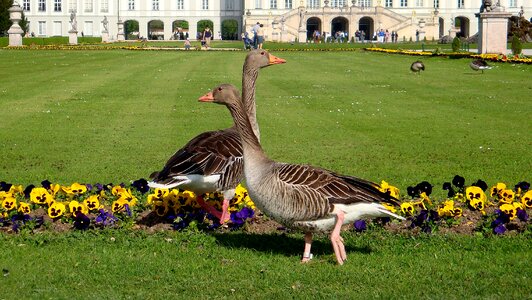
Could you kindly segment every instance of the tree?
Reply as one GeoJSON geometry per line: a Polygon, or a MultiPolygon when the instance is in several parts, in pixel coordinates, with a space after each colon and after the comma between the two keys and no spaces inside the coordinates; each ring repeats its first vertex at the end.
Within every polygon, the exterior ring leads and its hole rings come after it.
{"type": "Polygon", "coordinates": [[[510,29],[508,33],[508,37],[516,36],[523,42],[528,42],[532,40],[532,23],[525,19],[524,17],[523,17],[514,16],[510,17],[510,29]]]}
{"type": "Polygon", "coordinates": [[[234,40],[238,39],[238,22],[235,20],[223,20],[222,23],[221,27],[222,27],[221,33],[224,40],[234,40]]]}
{"type": "Polygon", "coordinates": [[[210,31],[214,31],[213,24],[213,22],[209,20],[200,20],[199,22],[198,20],[197,27],[198,33],[199,33],[203,32],[206,27],[208,27],[212,30],[210,31]]]}
{"type": "Polygon", "coordinates": [[[12,6],[13,2],[13,0],[0,0],[0,36],[6,34],[10,27],[11,27],[12,23],[9,18],[9,13],[8,9],[12,6]]]}

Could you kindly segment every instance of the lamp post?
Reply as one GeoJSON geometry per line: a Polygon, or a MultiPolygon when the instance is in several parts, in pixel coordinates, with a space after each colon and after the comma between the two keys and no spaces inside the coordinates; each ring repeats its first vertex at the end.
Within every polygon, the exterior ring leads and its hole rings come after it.
{"type": "Polygon", "coordinates": [[[13,24],[8,31],[9,39],[9,46],[22,46],[22,36],[24,32],[19,24],[22,18],[22,9],[18,3],[14,2],[11,8],[8,9],[9,15],[11,20],[13,24]]]}

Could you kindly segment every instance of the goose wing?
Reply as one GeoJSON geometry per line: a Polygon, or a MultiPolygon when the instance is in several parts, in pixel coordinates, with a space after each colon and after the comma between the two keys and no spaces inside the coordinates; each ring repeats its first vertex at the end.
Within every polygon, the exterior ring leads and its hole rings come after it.
{"type": "Polygon", "coordinates": [[[350,204],[362,202],[378,202],[376,203],[386,202],[395,205],[399,205],[398,200],[391,196],[390,194],[381,192],[378,185],[372,182],[356,177],[337,174],[331,171],[307,165],[279,164],[277,169],[279,180],[285,184],[292,186],[294,190],[299,190],[304,193],[318,195],[320,198],[328,200],[329,204],[350,204]]]}
{"type": "Polygon", "coordinates": [[[181,175],[211,175],[221,173],[231,167],[231,165],[242,163],[242,149],[239,135],[235,127],[222,130],[205,132],[197,136],[190,141],[182,148],[177,151],[167,162],[161,171],[157,172],[153,175],[154,181],[164,181],[170,178],[181,175]]]}

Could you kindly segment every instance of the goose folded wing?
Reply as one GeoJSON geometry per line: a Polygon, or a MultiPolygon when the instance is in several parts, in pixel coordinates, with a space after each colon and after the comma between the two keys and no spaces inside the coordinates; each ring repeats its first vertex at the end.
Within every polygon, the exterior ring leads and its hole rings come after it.
{"type": "Polygon", "coordinates": [[[157,175],[159,178],[193,174],[202,175],[211,175],[221,173],[231,164],[240,163],[242,156],[242,150],[238,133],[231,128],[225,130],[206,132],[199,135],[178,151],[170,158],[162,170],[157,175]]]}
{"type": "Polygon", "coordinates": [[[394,205],[398,205],[398,201],[388,193],[384,193],[380,191],[378,185],[369,181],[355,177],[342,175],[337,174],[331,171],[306,165],[279,164],[279,179],[284,183],[292,186],[303,191],[309,189],[328,200],[330,204],[350,204],[360,202],[386,202],[394,205]]]}

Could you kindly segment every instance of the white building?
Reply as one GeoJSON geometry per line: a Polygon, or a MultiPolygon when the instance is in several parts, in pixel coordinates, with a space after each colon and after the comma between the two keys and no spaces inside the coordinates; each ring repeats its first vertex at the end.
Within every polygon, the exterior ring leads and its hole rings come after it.
{"type": "MultiPolygon", "coordinates": [[[[257,22],[264,24],[266,41],[301,41],[311,38],[313,31],[332,33],[342,31],[352,37],[355,31],[362,30],[366,33],[366,39],[371,38],[373,32],[381,29],[398,32],[399,39],[416,39],[416,32],[421,32],[422,36],[430,39],[448,35],[460,34],[467,37],[478,32],[478,20],[475,14],[479,12],[483,0],[238,0],[19,0],[29,23],[29,32],[33,32],[36,36],[66,36],[71,28],[70,19],[71,11],[76,11],[77,30],[79,35],[90,36],[100,36],[103,30],[102,20],[105,16],[109,22],[109,35],[116,39],[119,20],[126,22],[138,22],[138,36],[153,39],[157,38],[167,40],[173,38],[178,23],[182,21],[189,22],[189,37],[196,37],[199,21],[208,20],[212,22],[215,40],[219,37],[218,32],[222,33],[222,22],[230,21],[238,27],[236,32],[251,31],[251,26],[257,22]]],[[[523,6],[525,17],[532,11],[532,0],[492,0],[494,6],[498,3],[508,12],[517,15],[523,6]]],[[[131,34],[136,32],[125,32],[131,34]]]]}

